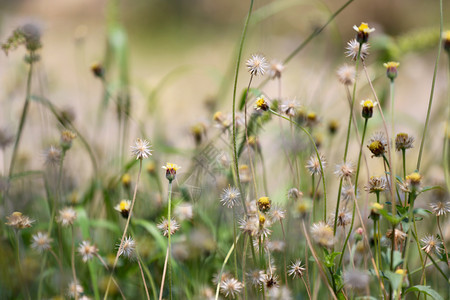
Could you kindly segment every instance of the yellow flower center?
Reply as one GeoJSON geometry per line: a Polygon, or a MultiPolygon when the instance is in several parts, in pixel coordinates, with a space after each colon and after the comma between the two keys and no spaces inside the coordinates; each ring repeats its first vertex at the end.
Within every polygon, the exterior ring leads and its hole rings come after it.
{"type": "Polygon", "coordinates": [[[397,62],[391,62],[393,61],[389,62],[383,64],[385,68],[389,69],[390,68],[396,68],[401,64],[397,62]]]}
{"type": "Polygon", "coordinates": [[[119,207],[121,211],[128,210],[128,205],[127,201],[123,200],[122,200],[119,205],[119,207]]]}
{"type": "Polygon", "coordinates": [[[369,108],[373,108],[374,106],[373,102],[371,101],[373,100],[365,100],[363,103],[363,107],[369,108]]]}
{"type": "Polygon", "coordinates": [[[369,24],[365,23],[362,22],[360,26],[359,25],[358,29],[360,32],[364,32],[369,29],[368,25],[369,24]]]}
{"type": "Polygon", "coordinates": [[[372,209],[378,210],[383,209],[383,205],[382,205],[378,203],[373,203],[372,205],[372,209]]]}

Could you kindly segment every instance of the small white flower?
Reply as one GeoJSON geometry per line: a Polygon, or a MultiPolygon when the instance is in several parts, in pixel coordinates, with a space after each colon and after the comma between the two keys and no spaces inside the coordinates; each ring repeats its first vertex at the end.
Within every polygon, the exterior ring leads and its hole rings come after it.
{"type": "Polygon", "coordinates": [[[40,232],[37,233],[32,236],[33,241],[31,245],[32,248],[41,253],[51,248],[51,245],[50,245],[53,240],[49,237],[48,233],[40,232]]]}
{"type": "Polygon", "coordinates": [[[119,251],[118,249],[119,255],[119,256],[123,255],[130,259],[134,258],[135,248],[136,250],[136,244],[132,237],[126,237],[123,242],[122,246],[118,245],[119,247],[119,251]]]}
{"type": "Polygon", "coordinates": [[[80,243],[78,250],[79,253],[82,257],[83,262],[87,262],[89,260],[93,258],[93,256],[97,254],[98,250],[96,246],[95,245],[91,245],[88,241],[82,241],[84,242],[80,243]]]}
{"type": "Polygon", "coordinates": [[[221,196],[220,202],[225,206],[226,206],[229,208],[235,207],[233,206],[239,203],[238,202],[240,198],[240,194],[239,189],[230,186],[227,188],[225,188],[221,196]]]}
{"type": "Polygon", "coordinates": [[[73,224],[77,217],[76,211],[71,207],[67,207],[59,211],[59,215],[57,220],[62,226],[66,226],[73,225],[73,224]]]}

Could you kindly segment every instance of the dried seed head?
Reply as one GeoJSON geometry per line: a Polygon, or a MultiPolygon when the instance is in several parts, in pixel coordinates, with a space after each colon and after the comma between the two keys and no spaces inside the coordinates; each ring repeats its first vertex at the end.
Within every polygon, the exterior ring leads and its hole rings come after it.
{"type": "Polygon", "coordinates": [[[329,225],[322,221],[313,224],[311,228],[311,234],[316,243],[323,247],[327,248],[331,248],[333,246],[334,242],[334,235],[333,230],[329,225]]]}
{"type": "Polygon", "coordinates": [[[235,187],[228,186],[228,188],[225,188],[222,193],[221,196],[220,202],[225,206],[227,206],[229,208],[231,208],[235,206],[233,205],[239,204],[240,196],[240,190],[235,187]]]}
{"type": "Polygon", "coordinates": [[[354,173],[354,168],[353,164],[349,161],[345,162],[344,162],[341,164],[336,166],[336,169],[334,173],[335,174],[340,178],[343,179],[351,179],[354,173]]]}
{"type": "Polygon", "coordinates": [[[345,64],[338,68],[337,73],[338,80],[344,85],[350,86],[348,85],[353,85],[356,75],[356,71],[354,66],[351,66],[347,64],[345,64]]]}
{"type": "Polygon", "coordinates": [[[57,219],[58,222],[61,223],[62,226],[66,226],[73,225],[73,224],[77,217],[76,211],[71,207],[66,207],[59,211],[59,215],[57,219]]]}
{"type": "Polygon", "coordinates": [[[294,278],[299,277],[297,278],[302,278],[303,276],[303,274],[306,269],[302,266],[301,261],[302,260],[297,260],[296,262],[292,262],[288,270],[288,275],[293,277],[294,278]]]}
{"type": "Polygon", "coordinates": [[[400,133],[396,135],[395,143],[396,149],[397,151],[409,149],[413,148],[414,137],[412,136],[408,136],[408,134],[406,133],[400,133]]]}
{"type": "Polygon", "coordinates": [[[50,146],[50,148],[46,151],[44,155],[45,159],[45,163],[46,165],[55,166],[59,165],[59,164],[61,160],[61,149],[58,148],[54,146],[50,146]]]}
{"type": "Polygon", "coordinates": [[[136,244],[132,237],[125,237],[125,238],[122,245],[118,244],[119,250],[118,249],[119,256],[123,255],[127,257],[129,259],[134,259],[135,252],[136,248],[136,244]]]}
{"type": "Polygon", "coordinates": [[[32,248],[41,253],[50,249],[51,247],[51,242],[54,240],[49,237],[48,233],[42,232],[38,232],[38,233],[33,235],[32,238],[33,241],[31,245],[32,248]]]}
{"type": "Polygon", "coordinates": [[[176,233],[179,230],[180,226],[178,222],[173,218],[171,218],[170,223],[167,218],[163,218],[159,224],[158,223],[157,228],[161,230],[163,234],[163,235],[167,237],[169,234],[169,229],[170,231],[170,235],[172,235],[176,233]]]}
{"type": "Polygon", "coordinates": [[[382,157],[386,151],[387,143],[385,136],[383,132],[377,132],[370,138],[368,147],[370,151],[371,151],[373,155],[372,157],[382,157]]]}
{"type": "Polygon", "coordinates": [[[368,183],[364,186],[364,188],[367,192],[372,193],[378,193],[387,190],[388,188],[387,182],[385,177],[383,177],[371,176],[368,183]]]}
{"type": "Polygon", "coordinates": [[[91,244],[87,241],[82,241],[79,246],[78,249],[79,254],[83,257],[82,258],[83,262],[86,262],[91,259],[97,254],[98,250],[98,248],[94,245],[91,244]]]}
{"type": "Polygon", "coordinates": [[[253,54],[250,59],[247,60],[246,65],[251,75],[255,76],[264,75],[268,66],[267,63],[266,59],[264,56],[257,54],[253,54]]]}
{"type": "Polygon", "coordinates": [[[137,138],[134,146],[131,146],[131,151],[133,156],[136,156],[136,159],[142,159],[147,158],[151,155],[150,144],[147,140],[143,140],[139,138],[137,138]]]}
{"type": "Polygon", "coordinates": [[[269,75],[271,78],[272,79],[281,78],[282,72],[284,71],[285,67],[281,62],[275,60],[270,63],[269,75]]]}
{"type": "Polygon", "coordinates": [[[444,201],[438,201],[430,204],[431,211],[437,216],[444,216],[448,213],[450,213],[450,201],[446,200],[442,200],[444,201]]]}
{"type": "Polygon", "coordinates": [[[432,251],[433,251],[437,254],[441,253],[443,251],[442,244],[442,243],[436,236],[432,235],[426,235],[425,237],[421,239],[421,241],[424,245],[421,249],[427,253],[428,254],[432,251]]]}
{"type": "Polygon", "coordinates": [[[18,229],[30,228],[35,221],[30,219],[28,216],[24,215],[20,212],[13,212],[11,215],[6,217],[7,221],[5,224],[11,227],[18,229]]]}
{"type": "Polygon", "coordinates": [[[234,278],[230,278],[222,281],[221,281],[220,285],[220,289],[221,293],[225,295],[225,297],[231,296],[234,299],[241,291],[243,287],[243,284],[234,278]]]}
{"type": "MultiPolygon", "coordinates": [[[[318,160],[317,156],[311,156],[305,166],[311,175],[321,175],[321,169],[319,159],[318,160]]],[[[322,155],[320,155],[320,160],[322,164],[322,166],[324,169],[326,165],[326,161],[324,156],[322,155]]]]}
{"type": "MultiPolygon", "coordinates": [[[[360,46],[360,43],[357,42],[356,39],[352,39],[354,40],[350,40],[347,44],[346,50],[346,56],[351,58],[352,60],[356,61],[358,54],[360,46]]],[[[368,49],[369,51],[369,45],[368,43],[364,43],[361,47],[360,58],[361,60],[365,60],[369,54],[368,49]]]]}
{"type": "Polygon", "coordinates": [[[281,112],[285,114],[289,117],[296,117],[301,106],[300,107],[300,103],[297,100],[293,99],[285,101],[280,105],[280,108],[281,112]]]}
{"type": "Polygon", "coordinates": [[[363,291],[368,287],[370,278],[368,273],[367,272],[360,270],[355,269],[353,270],[349,270],[344,272],[343,277],[344,281],[344,285],[350,290],[354,290],[358,292],[362,292],[363,291]]]}

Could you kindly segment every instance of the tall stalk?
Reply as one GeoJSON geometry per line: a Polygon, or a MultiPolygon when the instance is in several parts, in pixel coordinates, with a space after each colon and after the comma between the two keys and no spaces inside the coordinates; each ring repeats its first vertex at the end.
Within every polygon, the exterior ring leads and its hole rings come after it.
{"type": "MultiPolygon", "coordinates": [[[[8,177],[11,178],[13,173],[19,145],[27,116],[28,111],[29,107],[31,91],[32,76],[33,68],[33,62],[30,60],[27,80],[26,91],[26,95],[24,104],[19,124],[19,126],[14,144],[10,165],[8,177]]],[[[30,52],[30,58],[34,55],[33,51],[30,52]]]]}

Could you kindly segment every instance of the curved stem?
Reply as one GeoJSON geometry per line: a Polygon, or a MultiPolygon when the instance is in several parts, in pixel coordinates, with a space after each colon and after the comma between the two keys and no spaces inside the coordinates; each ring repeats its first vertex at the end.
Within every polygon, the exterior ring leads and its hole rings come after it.
{"type": "MultiPolygon", "coordinates": [[[[234,241],[227,254],[222,265],[218,278],[220,279],[222,276],[222,274],[226,264],[228,261],[234,249],[234,246],[240,238],[240,233],[236,238],[236,240],[234,241]]],[[[217,300],[219,296],[219,293],[221,281],[219,279],[218,282],[216,289],[215,300],[217,300]]]]}
{"type": "MultiPolygon", "coordinates": [[[[75,243],[74,232],[74,228],[72,224],[71,228],[72,234],[72,240],[71,259],[71,265],[73,278],[75,286],[78,284],[77,279],[75,265],[75,243]]],[[[78,293],[75,291],[74,295],[76,300],[78,299],[78,293]]],[[[75,289],[76,291],[76,286],[75,289]]]]}

